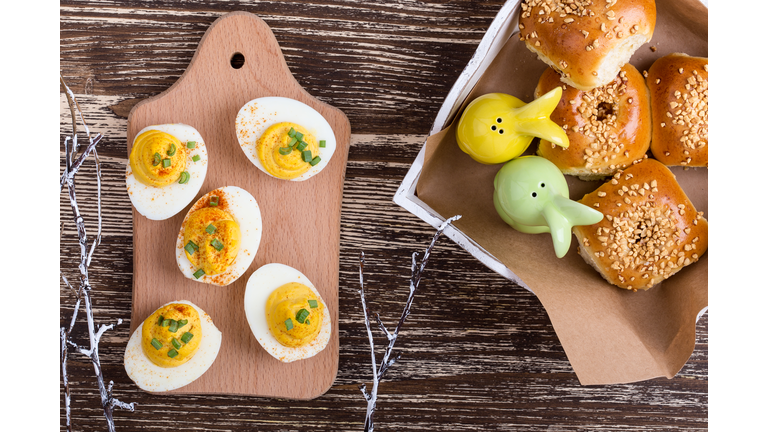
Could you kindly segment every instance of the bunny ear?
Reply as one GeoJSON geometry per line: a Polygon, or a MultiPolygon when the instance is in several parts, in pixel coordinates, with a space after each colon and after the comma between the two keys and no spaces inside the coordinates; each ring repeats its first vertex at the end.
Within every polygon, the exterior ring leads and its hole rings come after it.
{"type": "Polygon", "coordinates": [[[573,226],[580,225],[591,225],[602,220],[603,214],[596,210],[562,196],[558,195],[553,197],[552,202],[547,204],[543,211],[543,215],[549,225],[551,232],[557,258],[562,258],[567,252],[570,246],[571,240],[571,231],[573,226]]]}
{"type": "Polygon", "coordinates": [[[560,101],[562,94],[562,88],[558,86],[544,95],[527,104],[513,110],[519,122],[515,127],[516,131],[524,135],[533,136],[546,140],[561,147],[568,148],[569,144],[569,139],[563,128],[551,120],[550,116],[560,101]]]}
{"type": "Polygon", "coordinates": [[[570,223],[571,227],[576,226],[591,225],[600,222],[604,217],[601,212],[590,207],[562,196],[556,196],[554,200],[560,211],[570,223]]]}
{"type": "Polygon", "coordinates": [[[547,204],[543,211],[543,215],[549,226],[556,255],[558,258],[562,258],[567,252],[570,246],[571,240],[571,230],[572,226],[566,217],[561,212],[556,203],[553,201],[547,204]]]}

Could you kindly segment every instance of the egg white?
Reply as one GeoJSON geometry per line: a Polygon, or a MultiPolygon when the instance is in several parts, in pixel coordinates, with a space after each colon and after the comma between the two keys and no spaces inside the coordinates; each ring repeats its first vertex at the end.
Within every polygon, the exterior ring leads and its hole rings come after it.
{"type": "Polygon", "coordinates": [[[180,388],[194,381],[205,373],[216,359],[220,349],[222,338],[222,334],[214,324],[210,316],[203,311],[200,307],[186,300],[181,300],[168,303],[160,307],[173,303],[180,303],[192,306],[199,314],[201,325],[202,338],[198,350],[190,360],[179,366],[171,368],[163,368],[153,363],[145,354],[141,345],[143,322],[138,327],[130,338],[125,350],[124,363],[127,374],[139,388],[151,392],[164,392],[180,388]]]}
{"type": "Polygon", "coordinates": [[[126,186],[132,204],[140,214],[151,220],[165,220],[177,214],[192,201],[199,191],[205,179],[208,163],[208,154],[202,137],[196,129],[188,125],[182,124],[165,124],[146,127],[137,133],[136,137],[149,130],[158,130],[174,136],[181,142],[187,152],[187,160],[186,171],[191,175],[187,183],[181,185],[177,181],[165,187],[157,187],[146,185],[135,178],[130,163],[127,164],[126,173],[126,186]],[[189,141],[196,141],[196,149],[187,149],[185,144],[189,141]],[[196,155],[200,155],[200,160],[195,162],[191,159],[196,155]]]}
{"type": "Polygon", "coordinates": [[[262,234],[262,220],[258,204],[252,195],[244,189],[234,186],[226,186],[212,191],[202,196],[190,209],[185,217],[177,237],[176,250],[176,260],[179,268],[185,277],[200,282],[223,286],[229,285],[240,277],[246,271],[253,261],[259,246],[262,234]],[[240,227],[241,239],[239,250],[235,259],[225,272],[214,275],[204,275],[197,279],[193,275],[198,269],[187,258],[184,248],[184,229],[191,213],[204,206],[201,204],[208,201],[210,196],[217,190],[228,204],[221,208],[231,214],[240,227]]]}
{"type": "Polygon", "coordinates": [[[306,104],[289,98],[279,97],[263,97],[248,102],[238,112],[235,125],[237,138],[242,149],[246,156],[258,169],[271,176],[277,178],[266,170],[259,159],[256,147],[257,142],[267,128],[277,123],[290,122],[300,125],[308,130],[319,141],[326,140],[326,148],[319,148],[320,162],[302,175],[290,180],[295,181],[305,181],[322,171],[332,158],[336,148],[336,138],[332,128],[325,118],[318,112],[306,104]]]}
{"type": "Polygon", "coordinates": [[[250,276],[246,288],[244,298],[244,306],[246,317],[252,332],[261,346],[271,355],[282,362],[288,363],[298,360],[310,358],[324,349],[329,342],[332,330],[330,312],[320,294],[310,280],[300,272],[292,267],[278,263],[271,263],[261,267],[250,276]],[[316,338],[306,346],[298,347],[287,347],[281,344],[271,333],[266,316],[266,303],[271,293],[280,286],[292,282],[296,282],[304,284],[312,290],[324,307],[323,320],[320,331],[316,338]]]}

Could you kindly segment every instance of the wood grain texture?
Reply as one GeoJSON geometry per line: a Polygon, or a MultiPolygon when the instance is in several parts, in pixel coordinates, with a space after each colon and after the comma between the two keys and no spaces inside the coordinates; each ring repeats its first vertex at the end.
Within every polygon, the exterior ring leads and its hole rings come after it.
{"type": "Polygon", "coordinates": [[[293,78],[281,54],[278,44],[267,25],[254,14],[235,12],[219,18],[206,33],[188,69],[170,89],[135,106],[128,117],[128,142],[132,143],[137,133],[147,126],[172,123],[192,124],[203,136],[208,150],[208,171],[199,196],[221,186],[238,186],[251,193],[259,205],[263,226],[260,245],[252,263],[243,276],[225,287],[203,284],[187,278],[179,272],[175,262],[176,239],[186,212],[162,221],[152,221],[133,211],[134,267],[132,330],[161,305],[177,300],[190,300],[207,312],[224,335],[217,360],[201,378],[172,393],[195,394],[231,394],[309,399],[319,396],[331,386],[338,367],[338,331],[333,330],[327,347],[314,357],[299,362],[283,363],[269,355],[254,338],[245,316],[243,301],[248,276],[267,263],[282,263],[298,269],[316,285],[327,307],[333,329],[338,329],[338,285],[341,194],[350,136],[349,122],[342,112],[313,98],[293,78]],[[235,134],[235,119],[241,107],[250,100],[268,96],[280,96],[300,101],[314,108],[330,123],[336,137],[337,147],[324,170],[307,181],[295,182],[275,179],[259,171],[245,156],[235,134]],[[235,69],[229,61],[236,52],[245,56],[245,64],[235,69]]]}
{"type": "MultiPolygon", "coordinates": [[[[302,86],[319,99],[342,109],[350,118],[353,133],[344,183],[341,213],[339,292],[339,371],[331,390],[311,402],[244,396],[184,396],[184,404],[138,390],[126,375],[121,361],[129,333],[130,321],[105,335],[100,350],[106,378],[115,381],[115,395],[122,400],[139,402],[136,412],[115,411],[118,431],[173,429],[217,431],[361,431],[366,406],[357,384],[370,381],[370,356],[357,290],[357,254],[365,250],[370,307],[390,325],[394,323],[406,296],[410,253],[424,249],[434,230],[392,202],[392,197],[419,150],[439,106],[502,2],[263,2],[142,2],[138,1],[61,2],[61,66],[95,131],[107,133],[99,149],[104,177],[105,237],[91,267],[97,324],[131,316],[132,252],[131,208],[122,178],[125,168],[127,115],[131,104],[167,89],[184,72],[205,29],[223,12],[237,9],[255,11],[271,26],[292,72],[302,86]],[[290,27],[296,22],[316,28],[316,38],[308,38],[290,27]],[[399,93],[389,92],[397,84],[399,93]]],[[[695,352],[675,378],[606,386],[580,386],[537,297],[493,273],[448,239],[440,239],[425,275],[423,293],[417,299],[398,345],[403,357],[388,373],[381,387],[375,427],[382,431],[705,431],[708,424],[708,313],[698,321],[695,352]]],[[[91,366],[79,355],[70,356],[74,426],[79,431],[105,430],[91,366]]],[[[61,197],[61,219],[66,221],[61,247],[61,267],[76,272],[77,245],[65,195],[61,197]]],[[[87,164],[78,179],[78,192],[88,226],[95,224],[95,188],[93,164],[87,164]]],[[[61,287],[61,321],[67,323],[74,301],[66,289],[61,287]]],[[[69,130],[68,110],[62,109],[62,134],[69,130]]],[[[86,333],[83,324],[76,326],[75,339],[83,341],[86,333]]]]}

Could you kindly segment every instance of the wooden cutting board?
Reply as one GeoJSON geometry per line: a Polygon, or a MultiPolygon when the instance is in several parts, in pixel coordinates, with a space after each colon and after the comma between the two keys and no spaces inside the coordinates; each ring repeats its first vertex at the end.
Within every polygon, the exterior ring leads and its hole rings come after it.
{"type": "Polygon", "coordinates": [[[184,277],[176,265],[174,252],[176,237],[189,206],[172,218],[162,221],[150,221],[133,210],[134,253],[132,331],[158,307],[170,301],[184,299],[195,303],[208,313],[224,335],[217,360],[201,378],[172,393],[195,394],[232,394],[304,399],[320,396],[328,390],[335,378],[339,361],[338,306],[340,215],[343,183],[350,140],[350,123],[341,111],[317,100],[302,89],[289,70],[276,39],[267,24],[254,14],[235,12],[219,17],[205,33],[189,66],[177,82],[166,91],[135,106],[128,117],[128,153],[137,132],[146,126],[169,123],[184,123],[195,127],[203,136],[209,155],[209,165],[205,181],[195,200],[212,189],[224,186],[238,186],[250,192],[259,204],[263,220],[262,240],[253,263],[246,273],[229,286],[222,287],[196,282],[184,277]],[[251,332],[244,313],[243,298],[248,277],[261,265],[277,262],[297,268],[313,281],[326,303],[332,319],[332,336],[327,348],[313,358],[286,364],[279,362],[264,351],[251,332]],[[337,141],[337,147],[331,161],[322,172],[306,181],[294,182],[275,179],[258,170],[246,157],[238,143],[235,131],[235,115],[246,102],[264,96],[281,96],[301,101],[321,113],[333,128],[337,141]],[[235,54],[243,55],[244,64],[230,63],[235,54]]]}

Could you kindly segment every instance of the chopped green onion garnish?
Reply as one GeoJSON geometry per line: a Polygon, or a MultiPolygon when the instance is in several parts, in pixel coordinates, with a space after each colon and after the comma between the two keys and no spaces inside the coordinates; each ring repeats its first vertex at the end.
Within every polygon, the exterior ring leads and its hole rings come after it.
{"type": "Polygon", "coordinates": [[[310,320],[308,319],[306,319],[305,322],[306,325],[309,325],[310,324],[310,320]]]}
{"type": "Polygon", "coordinates": [[[153,166],[156,166],[160,164],[161,160],[161,156],[159,153],[155,153],[153,159],[153,166]]]}
{"type": "Polygon", "coordinates": [[[171,143],[171,149],[167,151],[167,155],[170,156],[176,155],[175,154],[177,149],[174,143],[171,143]]]}
{"type": "Polygon", "coordinates": [[[182,345],[181,344],[176,338],[172,338],[171,343],[176,349],[180,349],[182,345]]]}
{"type": "Polygon", "coordinates": [[[163,345],[155,338],[154,337],[151,341],[151,345],[156,349],[159,350],[163,345]]]}
{"type": "Polygon", "coordinates": [[[282,155],[287,155],[289,154],[294,150],[290,147],[280,147],[279,149],[279,153],[282,155]]]}
{"type": "Polygon", "coordinates": [[[206,274],[205,273],[203,269],[199,269],[192,275],[197,279],[199,279],[202,275],[206,274]]]}
{"type": "Polygon", "coordinates": [[[326,146],[326,140],[320,140],[319,143],[319,147],[321,148],[325,148],[326,146]]]}
{"type": "Polygon", "coordinates": [[[169,329],[168,329],[171,333],[175,333],[178,329],[178,322],[175,320],[170,320],[169,327],[169,329]]]}
{"type": "Polygon", "coordinates": [[[303,323],[310,314],[310,312],[305,309],[302,308],[297,312],[296,317],[296,321],[300,323],[303,323]]]}
{"type": "Polygon", "coordinates": [[[306,151],[302,151],[302,160],[305,162],[310,162],[312,159],[312,155],[310,150],[304,150],[306,151]]]}
{"type": "Polygon", "coordinates": [[[192,158],[193,162],[197,162],[202,158],[198,155],[194,155],[192,158]]]}
{"type": "Polygon", "coordinates": [[[219,196],[213,195],[210,199],[209,205],[212,206],[218,206],[219,202],[219,196]]]}
{"type": "Polygon", "coordinates": [[[194,253],[198,248],[198,247],[195,243],[190,240],[186,245],[184,248],[190,255],[193,255],[194,253]]]}
{"type": "Polygon", "coordinates": [[[189,343],[189,342],[193,337],[194,336],[193,334],[189,332],[185,332],[181,337],[181,341],[185,343],[189,343]]]}
{"type": "Polygon", "coordinates": [[[311,299],[309,299],[308,302],[310,308],[317,308],[318,306],[317,300],[311,299]]]}
{"type": "Polygon", "coordinates": [[[288,135],[291,137],[295,137],[293,136],[297,133],[296,132],[292,126],[291,128],[288,133],[288,135]]]}
{"type": "Polygon", "coordinates": [[[302,141],[301,141],[297,147],[297,150],[302,151],[304,151],[306,148],[308,144],[306,142],[302,141]]]}
{"type": "Polygon", "coordinates": [[[187,148],[192,149],[194,149],[196,146],[196,141],[188,141],[186,144],[187,148]]]}
{"type": "Polygon", "coordinates": [[[190,178],[190,174],[187,172],[185,171],[181,173],[179,181],[180,184],[184,184],[188,182],[190,178]]]}
{"type": "Polygon", "coordinates": [[[164,319],[161,326],[163,327],[167,327],[170,325],[170,321],[172,321],[168,319],[164,319]]]}
{"type": "Polygon", "coordinates": [[[166,158],[162,160],[162,164],[164,168],[166,168],[170,167],[171,163],[171,160],[168,158],[166,158]]]}
{"type": "Polygon", "coordinates": [[[178,320],[179,328],[180,328],[187,324],[188,323],[188,319],[178,320]]]}
{"type": "Polygon", "coordinates": [[[157,324],[158,325],[162,326],[163,320],[164,322],[164,317],[161,315],[160,314],[157,324]]]}
{"type": "Polygon", "coordinates": [[[211,224],[209,224],[205,229],[206,232],[210,234],[212,234],[216,231],[216,227],[211,224]]]}
{"type": "Polygon", "coordinates": [[[290,147],[294,146],[298,141],[295,137],[294,138],[290,138],[292,139],[288,142],[287,146],[290,147]]]}
{"type": "Polygon", "coordinates": [[[297,131],[294,135],[294,137],[298,140],[302,140],[304,136],[302,133],[298,132],[297,131]]]}
{"type": "Polygon", "coordinates": [[[289,317],[286,321],[285,319],[285,325],[287,329],[287,330],[291,330],[293,327],[293,323],[291,319],[289,317]]]}
{"type": "Polygon", "coordinates": [[[320,156],[316,156],[309,162],[311,166],[314,166],[318,164],[321,160],[320,156]]]}
{"type": "Polygon", "coordinates": [[[211,244],[217,251],[221,251],[222,250],[224,246],[218,239],[214,239],[211,243],[211,244]]]}
{"type": "Polygon", "coordinates": [[[178,355],[178,351],[176,349],[172,349],[168,351],[168,356],[172,358],[176,357],[178,355]]]}

